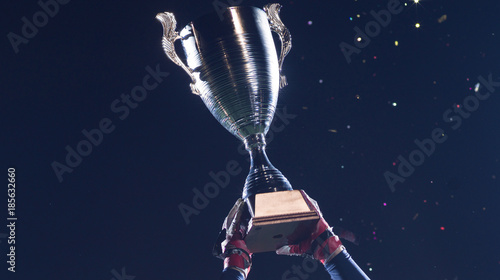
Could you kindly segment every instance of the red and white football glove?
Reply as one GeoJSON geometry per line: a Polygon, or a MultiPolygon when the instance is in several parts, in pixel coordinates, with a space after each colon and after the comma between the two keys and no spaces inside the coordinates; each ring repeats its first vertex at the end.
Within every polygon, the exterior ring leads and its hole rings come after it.
{"type": "Polygon", "coordinates": [[[242,220],[242,216],[247,212],[246,204],[242,198],[238,199],[226,218],[223,224],[221,233],[219,234],[219,238],[214,247],[213,254],[217,257],[224,259],[224,269],[228,268],[236,270],[243,274],[246,279],[251,268],[252,262],[251,260],[252,254],[246,245],[244,239],[246,235],[246,224],[242,220]]]}
{"type": "Polygon", "coordinates": [[[334,234],[332,229],[324,219],[316,201],[309,197],[302,189],[301,192],[308,204],[317,212],[320,217],[320,219],[316,225],[315,229],[311,232],[310,236],[297,244],[292,244],[286,245],[276,250],[277,255],[301,256],[314,258],[325,264],[345,249],[338,236],[334,234]]]}

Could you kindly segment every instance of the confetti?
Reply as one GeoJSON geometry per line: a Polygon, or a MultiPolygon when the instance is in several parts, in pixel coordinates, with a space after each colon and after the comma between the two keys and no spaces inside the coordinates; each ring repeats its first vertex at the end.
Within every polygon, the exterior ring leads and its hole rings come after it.
{"type": "Polygon", "coordinates": [[[418,218],[419,214],[420,213],[416,213],[413,218],[414,221],[418,218]]]}
{"type": "Polygon", "coordinates": [[[328,131],[333,133],[337,133],[337,130],[335,129],[329,129],[328,131]]]}
{"type": "Polygon", "coordinates": [[[437,20],[439,22],[437,23],[441,23],[445,21],[446,21],[447,17],[447,15],[445,14],[443,15],[437,20]]]}
{"type": "Polygon", "coordinates": [[[395,46],[398,46],[400,44],[398,43],[400,42],[396,41],[394,42],[395,46]]]}
{"type": "Polygon", "coordinates": [[[356,234],[346,229],[339,227],[335,227],[335,230],[339,237],[352,243],[356,245],[359,245],[359,239],[356,234]]]}
{"type": "Polygon", "coordinates": [[[480,83],[476,83],[474,87],[474,91],[477,92],[479,91],[480,87],[480,83]]]}
{"type": "Polygon", "coordinates": [[[420,23],[416,23],[415,26],[416,28],[420,28],[421,24],[420,26],[420,23]]]}

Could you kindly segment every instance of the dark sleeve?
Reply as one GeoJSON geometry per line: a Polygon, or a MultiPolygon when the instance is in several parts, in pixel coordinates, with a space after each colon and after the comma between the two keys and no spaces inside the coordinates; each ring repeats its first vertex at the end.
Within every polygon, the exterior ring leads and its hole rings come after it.
{"type": "Polygon", "coordinates": [[[347,251],[344,248],[344,250],[327,263],[325,265],[325,269],[330,275],[333,280],[369,280],[369,278],[354,261],[347,251]]]}
{"type": "Polygon", "coordinates": [[[245,280],[243,274],[238,271],[233,269],[228,268],[223,271],[221,277],[220,276],[219,280],[245,280]]]}

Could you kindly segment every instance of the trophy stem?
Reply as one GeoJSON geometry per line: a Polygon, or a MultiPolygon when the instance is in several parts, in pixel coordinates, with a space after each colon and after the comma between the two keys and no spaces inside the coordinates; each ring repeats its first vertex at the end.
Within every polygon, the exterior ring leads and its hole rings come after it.
{"type": "Polygon", "coordinates": [[[267,156],[265,150],[266,143],[264,134],[259,133],[248,136],[245,140],[245,144],[247,151],[249,151],[251,161],[250,164],[250,170],[245,183],[242,199],[245,199],[258,193],[292,190],[291,185],[285,176],[277,169],[272,165],[267,156]]]}

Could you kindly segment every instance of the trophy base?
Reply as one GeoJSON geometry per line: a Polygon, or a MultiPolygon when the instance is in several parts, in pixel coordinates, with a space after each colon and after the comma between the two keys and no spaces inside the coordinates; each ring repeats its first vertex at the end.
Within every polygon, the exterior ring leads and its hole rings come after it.
{"type": "Polygon", "coordinates": [[[308,237],[316,225],[320,217],[308,204],[302,194],[299,190],[292,190],[264,193],[259,193],[247,200],[252,217],[249,223],[248,231],[245,240],[247,246],[252,253],[273,251],[287,244],[295,244],[308,237]]]}

